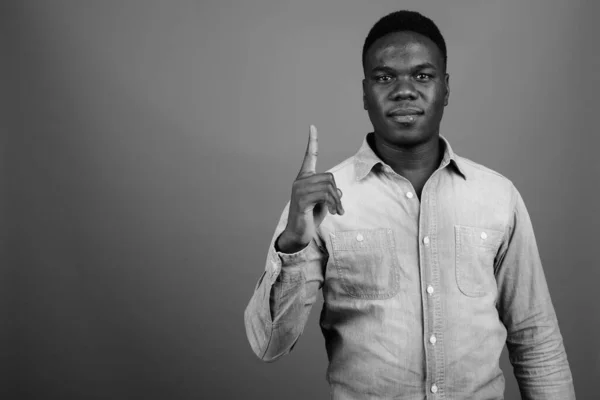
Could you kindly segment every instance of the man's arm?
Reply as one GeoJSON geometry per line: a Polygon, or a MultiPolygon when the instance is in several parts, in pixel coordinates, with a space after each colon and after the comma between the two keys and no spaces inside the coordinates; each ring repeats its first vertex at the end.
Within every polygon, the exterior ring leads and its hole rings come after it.
{"type": "Polygon", "coordinates": [[[288,204],[275,231],[268,253],[265,269],[257,284],[251,299],[245,311],[244,317],[247,337],[253,350],[258,357],[264,361],[270,362],[275,360],[291,351],[303,331],[311,309],[316,300],[324,278],[324,270],[328,256],[317,236],[304,248],[294,253],[289,254],[278,251],[277,240],[285,228],[288,204]]]}
{"type": "Polygon", "coordinates": [[[316,128],[311,125],[307,148],[300,171],[292,186],[291,199],[284,210],[272,239],[267,259],[265,271],[259,280],[244,316],[247,335],[253,351],[264,361],[274,361],[291,350],[302,332],[312,306],[322,285],[327,256],[325,246],[319,238],[318,228],[328,213],[342,215],[344,211],[341,202],[342,193],[336,186],[333,174],[329,173],[316,174],[316,166],[318,150],[318,138],[316,128]]]}
{"type": "Polygon", "coordinates": [[[564,400],[575,399],[572,377],[557,319],[543,270],[530,218],[524,203],[518,191],[514,188],[513,213],[507,233],[505,242],[500,249],[495,268],[496,277],[499,291],[497,307],[501,319],[508,331],[507,344],[510,359],[520,390],[523,400],[564,400]]]}

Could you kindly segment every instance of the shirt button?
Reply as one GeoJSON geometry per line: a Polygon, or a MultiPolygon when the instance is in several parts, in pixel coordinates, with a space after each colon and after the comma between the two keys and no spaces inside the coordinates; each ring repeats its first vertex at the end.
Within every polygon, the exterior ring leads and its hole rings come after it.
{"type": "Polygon", "coordinates": [[[360,242],[364,240],[364,239],[363,235],[359,233],[356,237],[356,240],[360,242]]]}
{"type": "Polygon", "coordinates": [[[412,192],[407,192],[406,195],[407,198],[412,199],[414,195],[413,194],[412,192]]]}
{"type": "Polygon", "coordinates": [[[425,236],[423,239],[424,244],[427,245],[430,243],[430,240],[428,236],[425,236]]]}
{"type": "Polygon", "coordinates": [[[438,390],[438,389],[437,385],[433,384],[431,387],[431,391],[432,393],[436,393],[438,390]]]}
{"type": "Polygon", "coordinates": [[[486,232],[482,232],[480,236],[481,238],[481,239],[485,240],[487,237],[487,236],[486,232]]]}
{"type": "Polygon", "coordinates": [[[431,336],[429,340],[431,344],[435,344],[437,340],[435,336],[436,335],[431,335],[431,336]]]}
{"type": "Polygon", "coordinates": [[[430,294],[432,294],[434,291],[434,289],[430,284],[427,288],[427,292],[430,294]]]}

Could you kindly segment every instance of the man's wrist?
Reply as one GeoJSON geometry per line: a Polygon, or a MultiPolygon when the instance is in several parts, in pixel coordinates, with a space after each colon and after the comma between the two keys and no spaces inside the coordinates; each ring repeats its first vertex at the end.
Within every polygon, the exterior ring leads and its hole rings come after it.
{"type": "Polygon", "coordinates": [[[307,247],[309,243],[302,243],[296,239],[294,235],[285,230],[279,235],[279,236],[275,243],[275,250],[282,253],[289,254],[297,253],[307,247]]]}

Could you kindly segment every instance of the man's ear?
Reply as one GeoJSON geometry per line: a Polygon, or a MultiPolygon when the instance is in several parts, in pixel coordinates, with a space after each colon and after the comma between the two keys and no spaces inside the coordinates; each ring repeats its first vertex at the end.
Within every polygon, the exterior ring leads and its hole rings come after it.
{"type": "Polygon", "coordinates": [[[366,83],[366,79],[364,79],[362,80],[363,96],[363,106],[364,110],[368,110],[368,108],[366,96],[366,89],[365,91],[366,83]]]}
{"type": "Polygon", "coordinates": [[[445,95],[444,106],[447,106],[448,104],[449,97],[450,93],[449,80],[449,74],[446,73],[445,76],[445,83],[446,91],[445,95]]]}

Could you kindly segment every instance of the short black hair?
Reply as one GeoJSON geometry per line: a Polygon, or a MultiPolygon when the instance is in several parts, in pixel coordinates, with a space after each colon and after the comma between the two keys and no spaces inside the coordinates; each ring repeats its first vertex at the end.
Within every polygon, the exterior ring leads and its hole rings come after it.
{"type": "Polygon", "coordinates": [[[439,29],[432,20],[415,11],[401,10],[389,14],[383,17],[372,27],[367,36],[364,43],[362,53],[363,70],[366,62],[366,54],[375,41],[388,34],[397,32],[408,31],[417,33],[427,37],[433,41],[438,47],[442,54],[445,67],[447,64],[447,51],[445,41],[439,29]]]}

